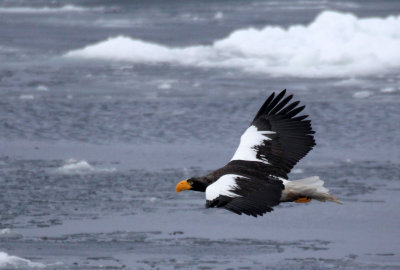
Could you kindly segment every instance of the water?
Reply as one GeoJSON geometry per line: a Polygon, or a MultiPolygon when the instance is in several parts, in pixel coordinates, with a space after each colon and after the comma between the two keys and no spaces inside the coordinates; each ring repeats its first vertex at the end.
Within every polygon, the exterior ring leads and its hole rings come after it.
{"type": "Polygon", "coordinates": [[[131,1],[21,1],[0,1],[0,269],[331,269],[400,269],[399,210],[400,116],[400,34],[397,27],[400,5],[399,1],[247,1],[243,2],[223,1],[204,2],[190,1],[131,1]],[[319,175],[344,205],[313,202],[307,205],[283,204],[262,218],[239,216],[217,209],[204,209],[204,194],[191,192],[175,193],[175,184],[182,179],[203,174],[225,164],[233,154],[243,131],[269,93],[286,88],[305,104],[316,134],[317,147],[292,170],[291,179],[319,175]],[[296,53],[296,47],[282,48],[285,43],[302,47],[302,54],[296,53]],[[300,29],[311,38],[298,37],[294,29],[300,29]],[[328,37],[336,42],[328,55],[328,37]],[[94,46],[103,45],[99,55],[94,46]],[[311,39],[320,45],[305,44],[311,39]],[[264,47],[257,42],[273,42],[264,47]],[[275,40],[268,39],[274,33],[275,40]]]}

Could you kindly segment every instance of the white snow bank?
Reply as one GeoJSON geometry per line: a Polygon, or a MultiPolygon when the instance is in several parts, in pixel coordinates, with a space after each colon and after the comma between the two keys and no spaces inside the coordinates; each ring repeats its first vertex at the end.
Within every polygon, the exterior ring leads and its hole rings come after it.
{"type": "Polygon", "coordinates": [[[81,49],[71,51],[65,54],[66,57],[120,61],[128,61],[138,63],[167,63],[199,67],[210,67],[237,68],[245,71],[265,73],[276,76],[325,77],[344,77],[384,73],[400,67],[400,16],[392,16],[385,18],[359,18],[352,14],[329,11],[325,11],[320,14],[308,25],[293,25],[286,29],[278,26],[266,26],[261,29],[250,28],[234,31],[226,38],[219,40],[208,46],[170,47],[124,36],[113,37],[95,44],[89,45],[81,49]]]}

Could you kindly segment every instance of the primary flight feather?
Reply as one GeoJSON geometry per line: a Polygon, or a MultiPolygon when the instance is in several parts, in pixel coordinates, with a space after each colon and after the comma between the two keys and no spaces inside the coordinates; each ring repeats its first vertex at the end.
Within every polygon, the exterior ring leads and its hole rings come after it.
{"type": "Polygon", "coordinates": [[[213,207],[224,208],[238,214],[244,214],[256,217],[273,210],[273,206],[277,205],[281,202],[308,202],[314,199],[321,201],[330,201],[341,203],[338,199],[329,194],[328,189],[323,186],[324,182],[316,176],[289,182],[287,175],[297,162],[302,158],[315,146],[314,133],[311,126],[311,121],[307,119],[308,115],[298,115],[306,106],[299,106],[299,101],[290,102],[294,95],[286,96],[286,89],[276,95],[272,93],[259,110],[250,125],[241,137],[239,146],[228,164],[202,177],[195,177],[179,182],[176,187],[176,191],[190,190],[204,192],[206,196],[206,208],[213,207]]]}

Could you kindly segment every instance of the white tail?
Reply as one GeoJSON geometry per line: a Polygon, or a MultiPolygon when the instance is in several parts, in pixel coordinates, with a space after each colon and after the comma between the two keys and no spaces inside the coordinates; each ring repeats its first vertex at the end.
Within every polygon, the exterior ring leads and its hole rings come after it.
{"type": "Polygon", "coordinates": [[[285,188],[282,194],[281,201],[294,201],[300,198],[306,198],[315,199],[319,201],[331,201],[339,204],[343,204],[337,198],[329,194],[329,190],[323,186],[324,182],[318,176],[310,177],[294,181],[284,181],[285,188]]]}

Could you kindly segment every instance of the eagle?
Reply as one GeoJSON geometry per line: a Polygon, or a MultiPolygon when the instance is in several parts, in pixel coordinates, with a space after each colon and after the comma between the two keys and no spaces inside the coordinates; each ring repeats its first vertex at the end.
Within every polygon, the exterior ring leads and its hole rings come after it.
{"type": "Polygon", "coordinates": [[[245,131],[241,137],[239,145],[230,162],[226,165],[201,177],[193,177],[179,182],[176,186],[176,192],[187,190],[205,192],[206,208],[223,208],[240,215],[244,214],[255,217],[263,215],[268,212],[273,211],[273,207],[283,202],[307,203],[313,199],[324,202],[330,201],[342,204],[339,200],[330,194],[328,189],[323,186],[324,182],[317,176],[310,177],[293,181],[288,181],[288,174],[295,165],[301,159],[316,145],[310,120],[307,119],[309,115],[298,115],[306,106],[299,106],[299,101],[290,102],[294,95],[286,95],[286,89],[277,94],[272,93],[258,111],[250,125],[245,131]]]}

